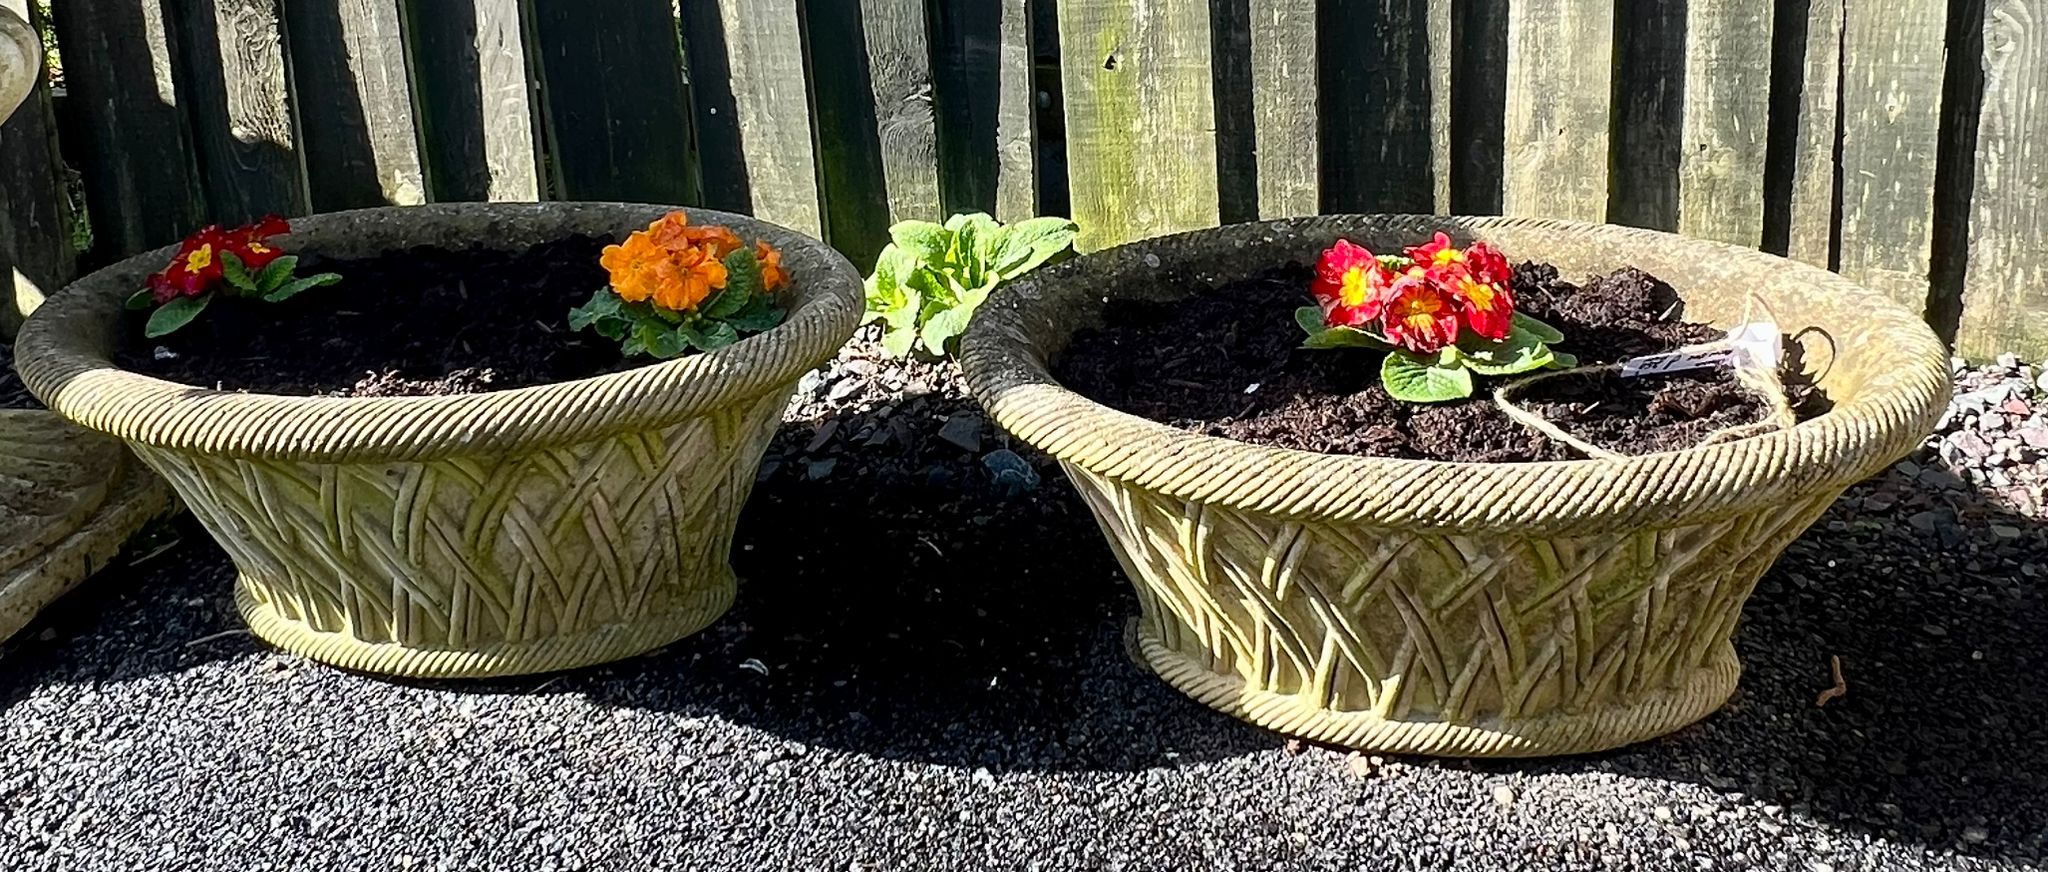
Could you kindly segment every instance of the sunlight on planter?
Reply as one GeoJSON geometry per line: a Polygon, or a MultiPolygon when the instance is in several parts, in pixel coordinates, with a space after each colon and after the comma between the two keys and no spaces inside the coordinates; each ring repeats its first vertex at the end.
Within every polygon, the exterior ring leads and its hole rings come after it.
{"type": "Polygon", "coordinates": [[[1401,753],[1515,757],[1590,752],[1666,734],[1713,712],[1733,693],[1740,671],[1731,640],[1743,604],[1770,563],[1848,486],[1907,454],[1929,430],[1949,394],[1946,351],[1917,316],[1833,274],[1736,247],[1625,228],[1525,219],[1340,216],[1224,227],[1101,251],[1031,275],[998,291],[966,336],[961,362],[975,394],[1011,434],[1059,458],[1140,592],[1135,652],[1174,686],[1208,705],[1263,726],[1329,743],[1401,753]],[[1510,464],[1467,464],[1319,454],[1263,447],[1185,432],[1107,408],[1060,387],[1047,369],[1077,329],[1099,322],[1106,298],[1169,300],[1291,261],[1308,262],[1340,235],[1380,251],[1411,243],[1441,228],[1462,243],[1487,240],[1514,258],[1548,260],[1573,277],[1634,265],[1670,281],[1687,301],[1686,317],[1726,327],[1738,322],[1752,290],[1767,301],[1834,409],[1786,431],[1692,449],[1611,460],[1510,464]]]}
{"type": "MultiPolygon", "coordinates": [[[[55,296],[23,327],[16,358],[29,388],[67,419],[126,440],[145,462],[164,476],[237,563],[237,604],[259,636],[288,649],[343,667],[421,677],[468,677],[548,671],[611,661],[665,645],[714,621],[733,600],[730,537],[763,453],[798,378],[841,347],[853,330],[861,309],[860,277],[824,244],[772,225],[706,211],[702,214],[779,246],[794,280],[787,322],[717,351],[603,376],[498,392],[439,397],[337,398],[228,393],[180,385],[123,371],[108,361],[121,303],[172,251],[147,253],[85,278],[55,296]]],[[[413,245],[522,247],[579,233],[615,237],[644,226],[666,210],[649,206],[549,203],[448,205],[364,210],[301,219],[285,243],[293,250],[347,259],[413,245]]]]}

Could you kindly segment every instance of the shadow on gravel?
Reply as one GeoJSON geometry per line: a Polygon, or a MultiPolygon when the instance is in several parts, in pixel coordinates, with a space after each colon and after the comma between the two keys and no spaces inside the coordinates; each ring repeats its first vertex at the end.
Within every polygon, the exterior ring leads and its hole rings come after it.
{"type": "Polygon", "coordinates": [[[1593,757],[1534,764],[1485,764],[1490,769],[1569,773],[1595,771],[1692,782],[1784,807],[1793,814],[1894,841],[1980,856],[2037,862],[2048,856],[2048,596],[2048,525],[1994,507],[1947,471],[1899,467],[1851,491],[1765,575],[1747,609],[1736,643],[1746,668],[1736,700],[1708,720],[1666,739],[1593,757]],[[1847,693],[1818,707],[1819,694],[1832,685],[1830,658],[1839,656],[1847,693]]]}
{"type": "Polygon", "coordinates": [[[1006,450],[969,401],[914,394],[880,407],[834,414],[818,425],[788,424],[777,437],[740,525],[733,561],[742,579],[738,606],[720,624],[641,663],[662,680],[631,679],[582,688],[601,703],[710,712],[801,742],[897,759],[996,770],[1131,770],[1242,755],[1283,741],[1186,700],[1130,661],[1123,649],[1123,626],[1137,605],[1095,522],[1051,461],[998,454],[993,468],[982,458],[1006,450]],[[1029,488],[1014,463],[1026,463],[1041,483],[1029,488]],[[1008,485],[999,483],[994,469],[1009,469],[1008,485]]]}
{"type": "Polygon", "coordinates": [[[232,605],[233,567],[188,514],[140,535],[101,572],[42,611],[32,623],[0,645],[0,711],[9,707],[38,686],[61,683],[90,684],[124,682],[182,670],[269,650],[249,633],[232,605]]]}

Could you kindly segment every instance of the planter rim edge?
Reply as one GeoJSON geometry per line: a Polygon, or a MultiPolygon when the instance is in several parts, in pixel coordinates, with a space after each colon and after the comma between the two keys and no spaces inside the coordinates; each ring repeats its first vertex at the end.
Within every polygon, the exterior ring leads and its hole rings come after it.
{"type": "Polygon", "coordinates": [[[409,461],[568,444],[618,433],[663,427],[774,389],[797,378],[842,346],[857,328],[863,306],[861,278],[847,260],[822,242],[757,219],[706,209],[645,204],[550,201],[537,203],[450,203],[348,210],[295,218],[286,244],[294,250],[319,252],[329,240],[376,222],[385,248],[407,248],[402,229],[458,220],[523,228],[543,239],[635,229],[674,208],[685,208],[696,222],[726,224],[746,238],[764,238],[783,252],[785,267],[796,277],[794,302],[782,324],[718,350],[587,378],[467,395],[412,397],[321,397],[223,391],[182,384],[121,369],[99,343],[131,288],[125,283],[166,263],[176,245],[138,254],[79,279],[51,297],[27,319],[15,343],[16,363],[26,387],[54,411],[81,426],[143,445],[224,456],[312,461],[409,461]]]}

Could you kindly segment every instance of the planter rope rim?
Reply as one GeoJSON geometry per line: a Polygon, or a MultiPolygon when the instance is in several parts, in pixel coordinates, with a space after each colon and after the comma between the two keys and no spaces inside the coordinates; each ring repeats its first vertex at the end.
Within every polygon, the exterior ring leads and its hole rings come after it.
{"type": "Polygon", "coordinates": [[[576,234],[611,235],[638,228],[676,208],[685,208],[694,223],[722,223],[746,238],[762,238],[781,250],[792,278],[791,306],[782,324],[721,349],[588,378],[468,395],[413,397],[328,397],[232,392],[185,385],[122,369],[107,354],[118,308],[143,276],[169,261],[175,244],[140,254],[81,278],[54,295],[26,321],[16,341],[16,362],[26,387],[54,411],[90,429],[146,445],[225,456],[318,462],[426,460],[481,450],[522,450],[554,446],[669,425],[788,385],[840,347],[856,328],[863,308],[862,280],[849,261],[825,244],[784,227],[717,210],[647,204],[557,201],[538,203],[450,203],[348,210],[296,218],[284,244],[294,251],[319,252],[334,240],[371,238],[392,249],[417,244],[403,231],[459,221],[476,228],[474,241],[504,246],[503,232],[534,239],[526,245],[576,234]]]}
{"type": "Polygon", "coordinates": [[[1910,452],[1932,425],[1948,397],[1947,352],[1925,323],[1889,300],[1836,274],[1752,249],[1642,229],[1552,219],[1359,214],[1253,222],[1154,238],[1094,252],[999,287],[964,335],[960,362],[970,388],[1000,427],[1066,463],[1118,482],[1191,502],[1220,504],[1280,517],[1457,531],[1517,529],[1533,534],[1625,521],[1673,525],[1862,480],[1910,452]],[[1202,237],[1227,242],[1359,231],[1422,233],[1436,229],[1472,231],[1529,230],[1585,235],[1616,245],[1677,247],[1690,257],[1731,259],[1773,269],[1818,291],[1849,296],[1890,343],[1855,353],[1880,355],[1864,388],[1820,417],[1783,430],[1733,441],[1621,458],[1517,463],[1471,463],[1328,454],[1259,445],[1189,432],[1100,404],[1061,385],[1050,373],[1049,356],[1034,332],[1073,329],[1062,314],[1081,300],[1062,283],[1086,284],[1141,269],[1170,269],[1159,250],[1202,237]]]}

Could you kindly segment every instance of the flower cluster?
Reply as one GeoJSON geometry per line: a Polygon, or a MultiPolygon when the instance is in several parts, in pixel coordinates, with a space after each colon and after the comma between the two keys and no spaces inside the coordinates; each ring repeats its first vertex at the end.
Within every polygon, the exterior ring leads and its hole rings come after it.
{"type": "Polygon", "coordinates": [[[1407,248],[1402,256],[1377,256],[1364,247],[1341,238],[1320,257],[1310,291],[1317,304],[1296,313],[1311,348],[1370,347],[1390,352],[1382,365],[1382,383],[1396,399],[1430,403],[1472,395],[1472,374],[1495,376],[1576,365],[1571,356],[1548,347],[1564,337],[1554,329],[1516,310],[1509,263],[1497,249],[1482,241],[1460,250],[1440,231],[1429,242],[1407,248]]]}
{"type": "Polygon", "coordinates": [[[780,323],[783,313],[770,295],[790,282],[778,251],[761,240],[748,247],[730,228],[719,225],[691,225],[685,212],[675,210],[603,251],[599,260],[609,277],[610,286],[598,289],[588,303],[569,312],[571,329],[589,328],[621,343],[623,353],[673,357],[690,349],[711,350],[737,341],[741,332],[759,332],[780,323]]]}
{"type": "Polygon", "coordinates": [[[1439,231],[1429,243],[1408,248],[1405,258],[1379,259],[1368,250],[1342,238],[1320,259],[1311,291],[1322,308],[1327,326],[1369,329],[1376,321],[1385,337],[1399,347],[1421,354],[1435,353],[1457,342],[1463,330],[1487,340],[1505,340],[1512,330],[1515,301],[1509,283],[1511,272],[1505,256],[1488,244],[1480,241],[1463,250],[1453,247],[1447,235],[1439,231]]]}
{"type": "Polygon", "coordinates": [[[278,303],[305,290],[339,281],[341,276],[325,273],[301,278],[295,274],[299,258],[289,255],[270,241],[291,231],[289,222],[273,214],[257,222],[226,230],[212,224],[186,237],[168,265],[148,278],[146,287],[128,299],[129,309],[155,308],[144,331],[149,338],[159,337],[187,325],[208,305],[216,291],[278,303]]]}

